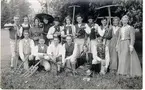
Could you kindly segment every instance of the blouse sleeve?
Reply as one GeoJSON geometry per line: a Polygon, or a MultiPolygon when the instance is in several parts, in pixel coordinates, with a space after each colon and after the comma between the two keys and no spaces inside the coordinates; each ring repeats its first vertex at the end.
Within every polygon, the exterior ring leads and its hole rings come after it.
{"type": "Polygon", "coordinates": [[[131,40],[130,45],[134,46],[135,40],[135,31],[133,27],[130,27],[130,38],[131,40]]]}

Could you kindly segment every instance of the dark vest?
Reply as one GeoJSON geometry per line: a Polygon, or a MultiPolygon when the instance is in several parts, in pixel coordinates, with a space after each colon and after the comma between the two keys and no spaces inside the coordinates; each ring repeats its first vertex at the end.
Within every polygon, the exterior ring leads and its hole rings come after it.
{"type": "Polygon", "coordinates": [[[27,27],[24,27],[22,24],[21,26],[23,29],[21,40],[22,39],[24,38],[23,33],[26,29],[29,33],[30,31],[29,32],[30,28],[30,25],[29,23],[27,27]]]}
{"type": "Polygon", "coordinates": [[[72,27],[70,26],[64,26],[64,33],[66,36],[68,31],[68,34],[72,34],[72,27]]]}
{"type": "Polygon", "coordinates": [[[105,45],[103,44],[98,44],[97,47],[97,56],[101,58],[101,59],[105,59],[105,45]]]}
{"type": "MultiPolygon", "coordinates": [[[[9,30],[10,39],[15,40],[16,35],[18,40],[19,39],[21,38],[17,35],[17,31],[15,27],[13,25],[9,30]]],[[[20,29],[20,26],[17,27],[20,29]]]]}
{"type": "MultiPolygon", "coordinates": [[[[84,29],[79,27],[78,24],[74,26],[76,27],[77,38],[84,39],[86,34],[86,33],[84,29]]],[[[85,22],[84,24],[83,22],[81,26],[85,26],[85,22]]]]}
{"type": "Polygon", "coordinates": [[[66,42],[65,47],[66,51],[65,56],[68,57],[66,56],[71,56],[73,54],[74,48],[74,43],[73,43],[69,46],[66,42]]]}
{"type": "Polygon", "coordinates": [[[88,25],[91,29],[91,32],[89,36],[91,40],[92,40],[96,39],[96,35],[95,28],[91,28],[94,27],[95,24],[93,22],[92,24],[88,23],[88,25]]]}
{"type": "Polygon", "coordinates": [[[44,44],[43,46],[39,44],[38,45],[38,53],[47,53],[47,45],[44,44]],[[42,49],[42,47],[43,47],[43,48],[42,49]]]}
{"type": "MultiPolygon", "coordinates": [[[[55,30],[54,35],[56,32],[60,32],[60,26],[54,26],[55,30]]],[[[60,41],[61,41],[61,35],[57,35],[60,41]]]]}
{"type": "Polygon", "coordinates": [[[30,41],[32,40],[29,39],[28,38],[27,43],[23,38],[23,51],[24,55],[30,55],[31,53],[30,41]]]}

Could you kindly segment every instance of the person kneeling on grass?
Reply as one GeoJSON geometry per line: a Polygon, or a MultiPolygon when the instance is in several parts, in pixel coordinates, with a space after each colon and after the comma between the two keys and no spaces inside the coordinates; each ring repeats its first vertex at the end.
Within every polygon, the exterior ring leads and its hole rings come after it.
{"type": "Polygon", "coordinates": [[[41,67],[42,65],[46,71],[49,71],[50,69],[50,64],[48,60],[47,59],[48,55],[47,54],[47,48],[48,48],[46,44],[45,43],[44,45],[45,41],[43,38],[39,38],[39,44],[36,46],[35,47],[34,51],[35,49],[35,59],[37,63],[39,60],[44,60],[39,64],[39,70],[41,70],[40,66],[41,67]]]}
{"type": "Polygon", "coordinates": [[[21,59],[24,63],[24,69],[26,70],[30,69],[29,68],[33,63],[30,62],[34,60],[33,51],[34,45],[34,41],[33,40],[29,38],[29,32],[27,30],[23,32],[24,38],[25,39],[20,40],[19,45],[19,54],[21,59]]]}
{"type": "Polygon", "coordinates": [[[93,47],[94,48],[93,51],[93,58],[92,65],[94,65],[100,63],[101,63],[101,67],[100,74],[104,74],[102,75],[106,74],[109,64],[110,61],[109,50],[108,46],[103,44],[103,40],[100,36],[98,39],[98,44],[93,47]]]}
{"type": "MultiPolygon", "coordinates": [[[[64,56],[62,60],[62,64],[64,64],[61,66],[65,67],[65,65],[73,70],[74,73],[76,68],[75,65],[76,67],[76,59],[78,47],[77,44],[73,43],[72,40],[72,36],[71,35],[67,35],[66,37],[66,41],[67,41],[63,46],[63,51],[64,49],[63,53],[63,57],[64,56]]],[[[66,68],[66,72],[69,73],[70,71],[70,70],[66,68]]]]}
{"type": "Polygon", "coordinates": [[[62,53],[63,49],[62,51],[62,46],[59,42],[59,38],[58,37],[54,37],[53,39],[53,43],[51,43],[47,50],[47,54],[48,54],[47,60],[52,60],[50,61],[56,64],[57,70],[56,69],[57,73],[56,72],[57,76],[60,72],[61,67],[62,63],[62,53]]]}

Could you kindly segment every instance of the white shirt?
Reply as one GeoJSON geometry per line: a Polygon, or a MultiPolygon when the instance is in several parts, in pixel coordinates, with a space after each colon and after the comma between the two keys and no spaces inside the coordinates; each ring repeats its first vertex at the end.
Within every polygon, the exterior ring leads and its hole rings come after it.
{"type": "Polygon", "coordinates": [[[91,29],[94,28],[96,29],[94,30],[98,30],[99,25],[95,23],[94,24],[93,28],[92,26],[91,29]]]}
{"type": "Polygon", "coordinates": [[[56,47],[53,43],[51,44],[50,44],[47,50],[47,54],[49,55],[58,57],[58,56],[62,55],[62,45],[60,44],[59,43],[56,47]]]}
{"type": "Polygon", "coordinates": [[[105,33],[105,29],[103,28],[102,30],[100,25],[99,27],[98,25],[98,32],[101,37],[103,37],[105,33]]]}
{"type": "MultiPolygon", "coordinates": [[[[89,26],[87,25],[89,24],[85,24],[85,29],[84,29],[87,34],[90,34],[91,32],[91,30],[89,26]]],[[[79,27],[83,24],[78,24],[78,28],[79,27]]]]}
{"type": "MultiPolygon", "coordinates": [[[[26,39],[22,39],[21,41],[20,39],[19,46],[19,53],[20,57],[22,60],[23,62],[25,59],[23,52],[23,40],[24,40],[28,41],[26,39]]],[[[34,55],[34,51],[33,51],[35,46],[34,43],[35,42],[31,39],[27,39],[30,40],[30,45],[31,51],[31,55],[34,55]]]]}
{"type": "Polygon", "coordinates": [[[121,27],[117,26],[112,26],[113,30],[113,33],[116,34],[116,33],[119,29],[121,27]]]}
{"type": "MultiPolygon", "coordinates": [[[[48,40],[49,39],[53,39],[53,35],[55,31],[55,29],[53,25],[52,27],[50,27],[48,32],[47,35],[48,40]]],[[[63,27],[59,26],[60,28],[60,32],[62,32],[62,28],[63,27]]]]}
{"type": "MultiPolygon", "coordinates": [[[[76,30],[75,26],[71,24],[70,25],[66,25],[67,26],[71,26],[72,28],[72,32],[73,36],[75,36],[76,30]]],[[[63,26],[62,29],[61,35],[64,36],[65,35],[64,31],[64,27],[66,26],[63,26]]]]}
{"type": "MultiPolygon", "coordinates": [[[[106,63],[105,67],[108,68],[110,60],[109,49],[109,48],[106,44],[105,51],[105,59],[106,63]]],[[[97,52],[97,48],[95,44],[93,47],[93,52],[92,50],[93,54],[92,52],[93,56],[93,60],[97,61],[101,61],[102,60],[99,56],[98,58],[97,52]]]]}

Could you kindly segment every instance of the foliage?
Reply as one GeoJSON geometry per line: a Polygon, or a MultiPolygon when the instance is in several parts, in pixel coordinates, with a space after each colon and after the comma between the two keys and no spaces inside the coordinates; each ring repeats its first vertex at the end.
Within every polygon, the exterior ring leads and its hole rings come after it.
{"type": "Polygon", "coordinates": [[[10,0],[8,3],[7,0],[3,0],[1,1],[2,5],[2,26],[6,23],[12,21],[14,15],[20,14],[18,15],[20,15],[20,19],[21,18],[26,15],[30,14],[31,10],[30,6],[29,8],[30,4],[28,1],[24,0],[10,0]]]}
{"type": "Polygon", "coordinates": [[[117,7],[112,7],[111,10],[111,15],[113,16],[117,16],[121,18],[123,15],[127,14],[130,18],[130,24],[134,26],[134,27],[139,29],[142,33],[142,5],[143,7],[142,2],[142,0],[54,0],[50,2],[49,3],[48,8],[51,8],[51,14],[53,14],[55,16],[59,15],[59,18],[60,16],[62,20],[63,20],[65,16],[69,15],[72,16],[73,9],[68,7],[70,6],[76,4],[74,5],[79,5],[80,7],[81,8],[76,8],[76,14],[80,14],[83,15],[84,19],[84,22],[87,22],[87,16],[91,15],[92,16],[93,16],[96,22],[99,23],[100,23],[97,17],[104,16],[108,16],[108,9],[106,8],[98,10],[96,10],[96,8],[107,5],[115,5],[117,4],[121,6],[117,7]]]}

